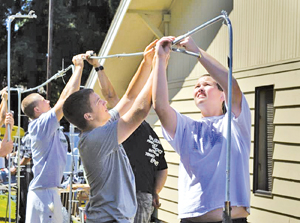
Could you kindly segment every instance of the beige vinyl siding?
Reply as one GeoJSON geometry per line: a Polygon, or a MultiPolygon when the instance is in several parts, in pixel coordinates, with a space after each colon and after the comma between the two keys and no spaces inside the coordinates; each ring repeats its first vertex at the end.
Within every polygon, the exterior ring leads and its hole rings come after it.
{"type": "MultiPolygon", "coordinates": [[[[300,85],[299,83],[300,69],[295,69],[298,65],[299,61],[293,61],[287,64],[281,63],[267,67],[258,67],[253,70],[248,71],[238,72],[240,77],[238,81],[250,106],[252,118],[254,118],[254,113],[255,99],[254,95],[255,87],[271,85],[274,85],[274,128],[273,177],[273,182],[272,197],[265,197],[251,194],[251,214],[248,218],[249,222],[300,222],[300,199],[299,195],[300,181],[300,146],[300,123],[299,112],[300,106],[299,95],[300,85]],[[270,220],[264,221],[265,217],[270,220]],[[244,75],[242,74],[251,74],[252,75],[244,75]]],[[[251,178],[251,191],[253,186],[253,155],[254,139],[252,135],[252,141],[249,167],[251,178]]],[[[254,127],[254,120],[252,120],[252,134],[254,127]]]]}
{"type": "Polygon", "coordinates": [[[255,223],[265,222],[266,223],[300,223],[300,220],[292,218],[293,217],[287,217],[280,214],[275,213],[271,213],[262,209],[258,209],[252,208],[251,211],[251,215],[255,217],[252,217],[252,222],[255,223]]]}
{"type": "Polygon", "coordinates": [[[274,147],[273,159],[280,161],[291,161],[300,162],[300,147],[295,145],[284,144],[276,143],[274,147]]]}
{"type": "Polygon", "coordinates": [[[293,59],[300,57],[299,44],[300,33],[298,28],[300,21],[299,12],[300,14],[300,2],[297,0],[249,0],[234,0],[234,9],[231,17],[235,33],[234,37],[235,43],[235,49],[234,53],[236,58],[246,58],[236,61],[235,66],[236,69],[249,67],[293,59]]]}

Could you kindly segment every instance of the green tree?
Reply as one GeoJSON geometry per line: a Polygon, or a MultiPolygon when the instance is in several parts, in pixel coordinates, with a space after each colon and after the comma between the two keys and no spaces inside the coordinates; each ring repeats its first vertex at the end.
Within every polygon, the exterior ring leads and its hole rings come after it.
{"type": "MultiPolygon", "coordinates": [[[[11,45],[11,86],[22,85],[30,88],[38,85],[46,81],[47,63],[48,25],[48,1],[28,0],[1,0],[0,5],[0,16],[1,20],[0,39],[0,87],[3,88],[7,83],[6,79],[7,73],[7,37],[6,20],[9,15],[13,15],[19,12],[27,15],[30,10],[34,10],[38,19],[17,19],[12,22],[11,45]]],[[[120,0],[54,0],[53,25],[53,40],[52,75],[62,68],[62,59],[66,67],[72,63],[72,57],[77,54],[83,53],[87,50],[93,50],[98,51],[101,46],[118,5],[120,0]]],[[[52,83],[50,97],[52,105],[58,98],[60,93],[65,85],[61,78],[52,83]]],[[[90,66],[85,66],[82,83],[85,83],[91,68],[90,66]]],[[[17,100],[12,100],[12,109],[17,106],[17,100]]],[[[72,72],[68,72],[64,79],[66,83],[72,72]]]]}

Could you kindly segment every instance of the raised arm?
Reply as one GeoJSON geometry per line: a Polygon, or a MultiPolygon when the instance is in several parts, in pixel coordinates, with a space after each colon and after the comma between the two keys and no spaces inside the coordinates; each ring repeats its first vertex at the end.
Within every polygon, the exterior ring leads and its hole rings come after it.
{"type": "MultiPolygon", "coordinates": [[[[121,117],[118,123],[118,140],[119,144],[120,144],[129,137],[132,133],[141,123],[145,119],[149,112],[151,106],[152,92],[152,86],[154,82],[153,80],[155,71],[155,69],[153,69],[148,80],[146,84],[134,102],[132,106],[129,110],[125,115],[121,117]]],[[[167,62],[167,58],[169,58],[170,50],[170,44],[174,38],[168,38],[169,42],[163,41],[156,41],[156,57],[164,58],[164,67],[167,62]]],[[[154,68],[160,64],[156,63],[154,68]]]]}
{"type": "Polygon", "coordinates": [[[127,113],[122,116],[121,117],[118,122],[118,143],[120,144],[124,142],[136,129],[142,122],[147,116],[151,107],[151,92],[152,90],[153,76],[151,72],[150,76],[147,81],[140,93],[127,113]]]}
{"type": "Polygon", "coordinates": [[[12,113],[8,113],[6,114],[5,123],[6,129],[3,140],[0,145],[0,157],[4,157],[5,156],[11,152],[13,148],[13,141],[11,138],[8,142],[8,131],[9,131],[7,127],[8,123],[10,126],[10,135],[12,131],[12,127],[14,126],[14,121],[12,113]]]}
{"type": "Polygon", "coordinates": [[[166,48],[171,46],[171,43],[174,39],[174,37],[164,37],[158,42],[156,46],[155,65],[153,69],[153,83],[152,96],[153,106],[163,126],[170,136],[173,138],[175,134],[177,123],[176,125],[177,119],[175,111],[171,107],[169,103],[168,88],[166,73],[167,60],[168,58],[164,51],[166,48]],[[167,47],[162,47],[165,46],[167,47]]]}
{"type": "Polygon", "coordinates": [[[5,88],[1,90],[1,94],[2,100],[0,106],[0,128],[4,123],[7,111],[7,105],[8,95],[6,89],[7,88],[5,88]]]}
{"type": "Polygon", "coordinates": [[[92,55],[95,55],[93,51],[87,51],[86,54],[87,61],[95,68],[98,68],[98,71],[96,71],[98,76],[98,79],[100,84],[100,88],[101,92],[105,99],[108,103],[110,107],[115,107],[120,100],[115,91],[115,90],[112,85],[104,70],[104,68],[102,67],[103,69],[99,69],[99,67],[101,67],[98,59],[92,59],[88,58],[92,55]]]}
{"type": "MultiPolygon", "coordinates": [[[[225,100],[228,101],[228,71],[223,65],[210,55],[206,52],[197,46],[194,41],[191,37],[188,37],[179,43],[179,45],[186,48],[186,50],[194,52],[200,54],[199,61],[202,65],[212,77],[214,79],[220,84],[225,94],[225,100]]],[[[242,93],[236,80],[233,76],[232,78],[232,112],[236,115],[234,116],[238,117],[241,111],[241,107],[242,93]]]]}
{"type": "Polygon", "coordinates": [[[74,56],[72,60],[75,66],[74,72],[69,80],[67,84],[63,90],[57,102],[54,107],[54,108],[58,122],[59,121],[62,119],[63,115],[63,111],[62,109],[64,102],[68,96],[75,92],[79,90],[80,86],[82,73],[84,65],[83,59],[85,59],[85,54],[79,54],[81,55],[74,56]]]}
{"type": "Polygon", "coordinates": [[[154,55],[155,51],[154,47],[156,43],[159,40],[156,40],[152,42],[145,48],[144,53],[144,57],[140,65],[135,74],[130,82],[128,87],[124,95],[121,99],[117,106],[118,112],[119,110],[120,115],[124,114],[130,109],[133,104],[133,103],[137,96],[138,95],[145,84],[150,74],[151,70],[152,62],[154,55]]]}
{"type": "Polygon", "coordinates": [[[100,88],[101,92],[105,99],[108,103],[111,108],[116,106],[117,104],[120,100],[116,93],[114,88],[106,74],[104,70],[100,70],[96,73],[98,74],[98,79],[100,84],[100,88]]]}

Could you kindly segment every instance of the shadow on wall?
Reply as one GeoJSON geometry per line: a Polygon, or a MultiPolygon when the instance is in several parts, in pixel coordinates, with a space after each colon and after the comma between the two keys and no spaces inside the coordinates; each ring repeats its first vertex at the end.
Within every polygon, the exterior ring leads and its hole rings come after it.
{"type": "MultiPolygon", "coordinates": [[[[182,1],[177,1],[171,10],[172,20],[170,24],[170,35],[179,36],[184,34],[220,15],[222,10],[226,11],[229,16],[233,9],[233,0],[209,0],[211,1],[203,0],[202,1],[196,0],[194,1],[189,1],[191,4],[186,4],[182,1]]],[[[172,53],[169,63],[168,68],[169,96],[170,99],[174,98],[183,86],[184,83],[194,69],[198,61],[193,57],[184,54],[172,53]]],[[[219,33],[222,26],[224,26],[222,20],[221,20],[193,34],[192,36],[194,40],[203,50],[207,50],[219,33]]],[[[192,100],[192,91],[190,95],[186,95],[184,100],[192,100]]],[[[196,81],[192,78],[189,84],[194,85],[196,81]]],[[[196,73],[195,79],[205,73],[196,73]]],[[[154,124],[157,120],[150,119],[151,124],[154,124]]],[[[228,44],[228,38],[224,39],[224,44],[228,44]]]]}
{"type": "MultiPolygon", "coordinates": [[[[172,15],[176,15],[176,18],[172,17],[172,21],[170,25],[170,34],[176,36],[180,36],[197,27],[220,15],[222,10],[226,11],[229,16],[233,9],[233,0],[211,0],[209,1],[205,0],[199,1],[195,0],[190,4],[185,4],[180,1],[176,6],[174,6],[171,12],[172,15]],[[173,13],[172,11],[177,11],[173,13]]],[[[173,53],[170,60],[168,68],[168,81],[171,82],[175,81],[183,84],[184,80],[188,77],[197,64],[197,60],[193,57],[182,54],[173,53]]],[[[214,40],[219,32],[223,24],[222,20],[221,20],[193,34],[192,36],[194,40],[203,50],[207,50],[214,40]]],[[[170,98],[173,98],[179,91],[171,91],[170,94],[170,98]]],[[[227,45],[228,39],[224,39],[224,43],[227,45]]],[[[179,87],[177,82],[177,88],[179,87]]]]}

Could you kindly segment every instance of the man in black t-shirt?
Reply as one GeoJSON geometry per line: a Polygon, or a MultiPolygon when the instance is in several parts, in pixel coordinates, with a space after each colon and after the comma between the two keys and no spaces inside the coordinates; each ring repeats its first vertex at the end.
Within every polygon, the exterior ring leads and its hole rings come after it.
{"type": "Polygon", "coordinates": [[[135,222],[148,222],[154,209],[154,207],[158,208],[160,206],[159,201],[159,193],[163,187],[167,176],[167,164],[164,155],[164,151],[159,139],[159,138],[149,124],[145,120],[128,139],[122,143],[125,150],[130,161],[131,166],[133,170],[135,177],[137,196],[138,208],[135,219],[135,222]]]}

